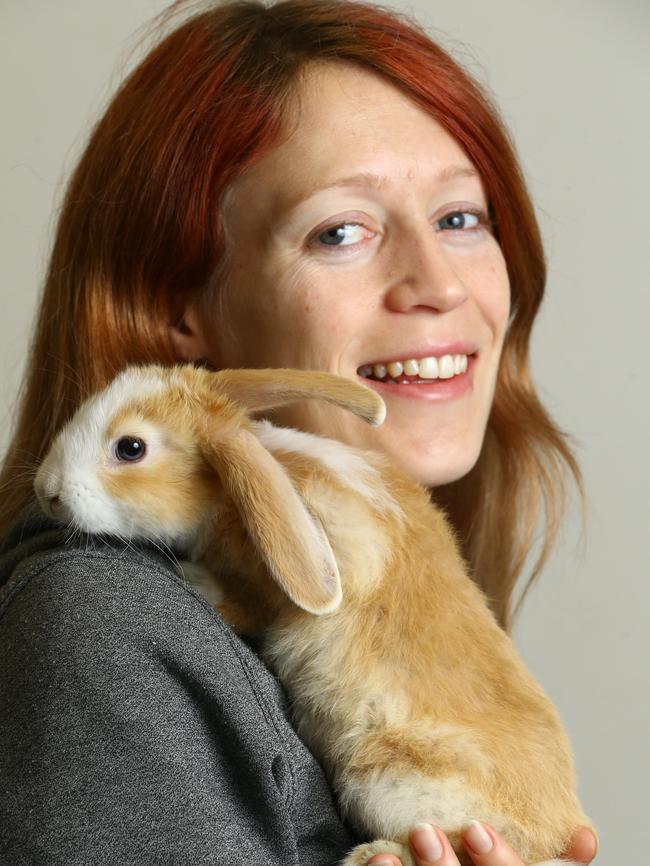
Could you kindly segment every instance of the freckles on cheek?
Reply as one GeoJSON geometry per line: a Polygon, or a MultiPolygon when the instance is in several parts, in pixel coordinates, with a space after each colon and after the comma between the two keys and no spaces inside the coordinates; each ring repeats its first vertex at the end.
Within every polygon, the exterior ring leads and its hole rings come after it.
{"type": "Polygon", "coordinates": [[[343,318],[334,316],[328,306],[321,300],[310,299],[304,301],[301,306],[300,322],[303,333],[317,340],[323,338],[329,341],[334,336],[340,333],[344,323],[343,318]]]}
{"type": "Polygon", "coordinates": [[[358,318],[355,304],[350,302],[350,298],[354,297],[357,289],[357,283],[351,286],[330,268],[324,267],[318,263],[301,261],[294,264],[291,271],[287,270],[282,275],[282,295],[286,300],[286,313],[293,321],[303,343],[310,343],[317,352],[323,351],[328,353],[333,350],[350,331],[351,321],[358,318]]]}
{"type": "Polygon", "coordinates": [[[309,343],[318,351],[333,347],[340,343],[341,337],[349,328],[348,318],[337,310],[332,308],[331,300],[327,301],[321,297],[311,297],[302,301],[299,308],[300,312],[297,324],[297,329],[301,334],[304,341],[309,343]]]}
{"type": "Polygon", "coordinates": [[[479,263],[472,277],[472,283],[476,288],[476,297],[490,320],[498,327],[505,326],[510,312],[511,298],[509,279],[505,262],[499,249],[497,256],[492,254],[479,263]]]}

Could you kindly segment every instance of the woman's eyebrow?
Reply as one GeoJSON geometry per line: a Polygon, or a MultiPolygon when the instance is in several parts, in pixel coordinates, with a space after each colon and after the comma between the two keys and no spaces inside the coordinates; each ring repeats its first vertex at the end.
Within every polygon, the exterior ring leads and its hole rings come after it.
{"type": "MultiPolygon", "coordinates": [[[[298,195],[283,202],[281,211],[283,215],[287,214],[303,203],[319,193],[333,189],[360,186],[371,186],[379,190],[389,179],[385,176],[370,172],[361,172],[353,175],[337,178],[331,182],[324,185],[317,185],[298,195]]],[[[473,167],[461,165],[447,166],[432,177],[432,185],[441,185],[455,179],[463,177],[473,177],[480,178],[479,172],[473,167]]]]}

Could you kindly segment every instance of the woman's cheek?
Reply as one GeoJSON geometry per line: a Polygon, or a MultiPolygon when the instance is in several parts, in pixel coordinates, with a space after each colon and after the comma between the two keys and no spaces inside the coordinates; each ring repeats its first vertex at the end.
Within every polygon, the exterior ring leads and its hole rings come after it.
{"type": "Polygon", "coordinates": [[[506,263],[500,248],[494,243],[494,249],[479,265],[477,272],[474,277],[474,285],[478,286],[477,293],[477,300],[482,307],[486,318],[491,322],[498,333],[504,333],[510,313],[511,295],[506,263]]]}
{"type": "Polygon", "coordinates": [[[340,340],[345,333],[351,319],[355,319],[355,295],[348,279],[342,278],[342,274],[336,272],[336,268],[330,267],[312,261],[298,264],[284,279],[280,291],[286,300],[286,314],[294,323],[297,338],[302,342],[309,341],[317,348],[325,341],[330,346],[340,340]]]}

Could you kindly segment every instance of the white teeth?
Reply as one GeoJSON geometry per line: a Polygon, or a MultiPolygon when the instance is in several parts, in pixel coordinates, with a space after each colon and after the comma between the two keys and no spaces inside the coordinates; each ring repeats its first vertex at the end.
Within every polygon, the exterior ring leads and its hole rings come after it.
{"type": "MultiPolygon", "coordinates": [[[[419,360],[409,359],[402,361],[396,361],[385,364],[363,365],[358,371],[360,376],[386,380],[393,383],[401,376],[417,377],[421,380],[429,380],[438,378],[448,379],[466,372],[468,365],[468,356],[463,354],[445,355],[439,358],[433,357],[427,357],[419,360]]],[[[399,384],[409,384],[410,380],[402,379],[399,384]]]]}
{"type": "Polygon", "coordinates": [[[437,359],[434,357],[430,357],[419,360],[419,375],[423,378],[434,379],[439,377],[439,367],[437,359]]]}
{"type": "Polygon", "coordinates": [[[453,357],[450,355],[444,355],[439,362],[439,378],[444,379],[451,378],[455,373],[453,357]]]}

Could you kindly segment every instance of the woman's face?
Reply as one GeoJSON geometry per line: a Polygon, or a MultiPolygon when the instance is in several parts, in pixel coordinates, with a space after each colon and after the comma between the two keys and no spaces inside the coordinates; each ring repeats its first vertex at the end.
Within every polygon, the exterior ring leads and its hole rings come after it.
{"type": "Polygon", "coordinates": [[[384,397],[388,414],[382,427],[372,428],[343,410],[315,401],[302,402],[273,414],[274,422],[330,436],[356,446],[384,451],[415,478],[432,487],[467,474],[479,455],[490,409],[509,310],[509,284],[503,255],[487,224],[487,201],[479,176],[463,149],[441,126],[389,83],[350,64],[334,63],[313,67],[302,87],[295,131],[289,139],[235,182],[227,202],[225,219],[231,244],[231,272],[225,302],[225,315],[214,331],[203,334],[212,362],[218,367],[287,367],[324,370],[365,383],[384,397]]]}

